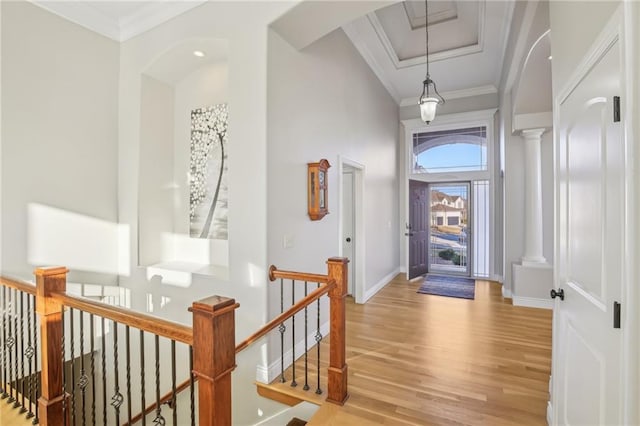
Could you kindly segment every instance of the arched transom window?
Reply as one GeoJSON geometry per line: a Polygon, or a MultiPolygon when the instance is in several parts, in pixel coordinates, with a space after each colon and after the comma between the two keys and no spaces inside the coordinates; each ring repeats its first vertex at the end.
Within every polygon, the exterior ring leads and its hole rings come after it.
{"type": "Polygon", "coordinates": [[[439,131],[417,133],[413,134],[413,173],[467,172],[472,171],[487,171],[487,130],[485,126],[477,127],[439,131]]]}

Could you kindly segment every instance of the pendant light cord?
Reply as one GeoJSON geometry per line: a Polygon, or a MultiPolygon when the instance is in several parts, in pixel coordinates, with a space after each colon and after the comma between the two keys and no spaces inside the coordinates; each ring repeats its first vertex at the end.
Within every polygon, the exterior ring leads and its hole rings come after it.
{"type": "MultiPolygon", "coordinates": [[[[428,22],[428,0],[425,0],[425,34],[426,56],[426,76],[425,80],[429,80],[430,78],[429,65],[429,45],[428,22]]],[[[427,95],[428,93],[428,86],[427,88],[427,95]]]]}

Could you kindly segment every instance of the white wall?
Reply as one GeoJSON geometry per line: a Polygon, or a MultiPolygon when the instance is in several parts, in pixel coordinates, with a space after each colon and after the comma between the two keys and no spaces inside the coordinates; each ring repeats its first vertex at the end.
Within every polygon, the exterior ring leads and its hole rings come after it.
{"type": "Polygon", "coordinates": [[[5,273],[31,278],[34,266],[45,264],[64,264],[72,269],[70,280],[106,284],[115,283],[118,270],[117,248],[118,244],[117,171],[118,44],[26,2],[2,2],[2,229],[2,262],[5,273]],[[30,204],[35,208],[30,220],[28,213],[30,204]],[[59,229],[65,229],[65,235],[59,236],[59,229]]]}
{"type": "MultiPolygon", "coordinates": [[[[441,115],[466,112],[476,111],[494,108],[498,108],[499,102],[498,93],[487,94],[453,99],[446,99],[445,104],[439,106],[437,114],[441,115]]],[[[400,120],[419,118],[420,114],[418,105],[401,106],[400,110],[400,120]]]]}
{"type": "MultiPolygon", "coordinates": [[[[151,295],[157,308],[163,295],[172,301],[153,313],[188,323],[192,322],[186,308],[196,299],[216,294],[235,298],[241,305],[236,314],[236,341],[241,340],[259,328],[267,318],[267,208],[266,163],[267,137],[267,25],[288,8],[289,3],[243,2],[208,2],[122,44],[120,60],[119,169],[119,220],[131,227],[130,264],[137,265],[138,182],[140,149],[140,76],[154,60],[172,47],[186,40],[203,38],[226,39],[229,43],[228,71],[229,135],[229,280],[185,272],[152,271],[165,277],[172,274],[174,284],[163,283],[158,279],[147,279],[147,269],[132,267],[130,277],[121,277],[120,284],[130,289],[133,309],[145,310],[147,294],[151,295]]],[[[274,412],[280,405],[257,396],[254,384],[256,365],[266,363],[266,350],[260,342],[238,355],[238,366],[233,375],[234,400],[244,402],[234,404],[234,424],[251,424],[257,422],[259,408],[266,415],[274,412]]]]}
{"type": "Polygon", "coordinates": [[[139,264],[147,266],[162,261],[166,255],[163,251],[163,234],[173,232],[173,167],[174,91],[172,86],[143,74],[141,78],[140,139],[139,213],[138,231],[139,245],[139,264]]]}
{"type": "MultiPolygon", "coordinates": [[[[269,32],[268,151],[268,261],[283,269],[326,273],[325,259],[337,255],[340,243],[338,208],[339,197],[338,176],[338,156],[342,156],[365,166],[364,185],[365,294],[399,268],[398,227],[398,178],[397,159],[399,125],[397,105],[341,30],[337,30],[298,52],[273,31],[269,32]],[[319,221],[311,221],[307,214],[307,163],[318,161],[325,157],[332,166],[328,172],[329,192],[328,206],[330,214],[319,221]],[[284,236],[292,237],[294,248],[283,248],[284,236]]],[[[279,312],[279,297],[274,286],[270,306],[270,313],[279,312]]]]}
{"type": "Polygon", "coordinates": [[[575,67],[584,55],[620,3],[616,0],[610,1],[577,2],[569,1],[550,1],[550,20],[552,32],[552,40],[551,47],[553,59],[552,66],[553,91],[555,95],[574,71],[575,67]]]}

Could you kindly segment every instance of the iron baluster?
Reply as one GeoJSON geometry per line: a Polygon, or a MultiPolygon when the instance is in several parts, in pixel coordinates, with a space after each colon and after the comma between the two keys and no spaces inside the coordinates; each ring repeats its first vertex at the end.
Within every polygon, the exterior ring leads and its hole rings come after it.
{"type": "Polygon", "coordinates": [[[24,292],[20,291],[20,348],[22,356],[20,357],[21,373],[20,375],[21,379],[21,383],[20,387],[21,391],[21,404],[20,413],[24,413],[28,411],[26,407],[25,400],[25,359],[26,354],[25,350],[24,341],[24,292]]]}
{"type": "Polygon", "coordinates": [[[96,402],[95,404],[96,396],[95,373],[95,358],[94,351],[95,353],[94,342],[94,315],[90,313],[90,353],[91,351],[90,358],[91,380],[91,396],[91,409],[92,425],[96,425],[96,402]]]}
{"type": "MultiPolygon", "coordinates": [[[[303,389],[306,391],[310,389],[308,382],[308,322],[308,308],[309,307],[305,306],[304,313],[305,322],[304,331],[304,342],[305,346],[304,360],[305,382],[303,389]]],[[[304,290],[304,296],[306,297],[308,294],[307,281],[305,281],[304,290]]]]}
{"type": "Polygon", "coordinates": [[[126,357],[126,377],[127,399],[127,413],[128,423],[130,426],[132,419],[132,408],[131,379],[131,373],[130,350],[130,326],[127,325],[125,328],[125,335],[126,357]]]}
{"type": "Polygon", "coordinates": [[[10,289],[9,293],[10,295],[9,310],[9,336],[7,340],[9,351],[9,366],[10,370],[9,383],[9,397],[7,403],[12,403],[15,401],[14,394],[13,380],[16,375],[14,361],[13,356],[15,343],[15,339],[14,335],[16,334],[15,327],[12,327],[13,323],[13,317],[14,305],[15,301],[14,294],[15,290],[10,289]]]}
{"type": "Polygon", "coordinates": [[[101,316],[101,345],[102,351],[101,356],[102,378],[102,385],[103,405],[102,409],[103,421],[103,425],[106,426],[107,424],[107,392],[106,369],[106,329],[105,318],[101,316]]]}
{"type": "MultiPolygon", "coordinates": [[[[320,331],[320,298],[317,301],[317,328],[315,337],[317,349],[317,388],[315,393],[319,395],[323,393],[320,386],[320,343],[322,339],[322,335],[320,331]]],[[[317,288],[320,288],[320,283],[317,283],[317,288]]]]}
{"type": "Polygon", "coordinates": [[[191,422],[191,426],[195,426],[195,403],[194,386],[193,363],[193,347],[189,345],[189,364],[190,386],[190,406],[191,422]]]}
{"type": "Polygon", "coordinates": [[[74,308],[69,308],[70,324],[70,372],[71,378],[70,382],[71,392],[71,402],[70,406],[71,422],[72,426],[76,424],[75,417],[76,419],[75,392],[75,363],[74,334],[75,336],[74,327],[74,308]]]}
{"type": "Polygon", "coordinates": [[[177,426],[177,406],[176,383],[176,345],[174,340],[171,340],[171,358],[172,380],[172,392],[171,407],[173,410],[173,415],[172,419],[173,423],[173,426],[177,426]]]}
{"type": "Polygon", "coordinates": [[[9,395],[7,392],[7,385],[10,381],[8,372],[7,359],[8,358],[7,353],[8,348],[7,325],[6,287],[2,285],[2,343],[2,394],[0,397],[5,400],[9,395]]]}
{"type": "Polygon", "coordinates": [[[120,424],[120,408],[124,400],[123,396],[120,392],[119,387],[119,372],[118,367],[119,363],[118,352],[118,326],[117,322],[113,321],[113,335],[114,367],[114,394],[111,399],[111,404],[114,408],[115,416],[115,420],[116,424],[120,424]]]}
{"type": "MultiPolygon", "coordinates": [[[[62,376],[63,380],[62,387],[64,393],[66,394],[66,383],[67,375],[66,370],[64,366],[65,360],[65,326],[64,328],[65,320],[65,313],[63,308],[61,314],[62,333],[61,344],[61,355],[62,353],[61,360],[62,376]]],[[[68,411],[67,402],[67,398],[65,397],[62,402],[63,418],[67,420],[67,409],[68,411]]]]}
{"type": "Polygon", "coordinates": [[[32,334],[33,330],[31,324],[32,313],[35,300],[34,296],[28,294],[27,299],[27,347],[25,354],[28,360],[28,383],[27,390],[29,403],[27,419],[34,417],[33,409],[32,409],[34,400],[33,395],[33,384],[34,380],[33,371],[33,361],[34,351],[32,343],[32,334]]]}
{"type": "MultiPolygon", "coordinates": [[[[140,374],[141,380],[141,405],[143,411],[146,408],[145,395],[145,359],[144,350],[145,346],[144,331],[140,329],[140,358],[141,370],[140,374]]],[[[146,417],[143,412],[142,421],[142,426],[146,426],[146,417]]]]}
{"type": "Polygon", "coordinates": [[[155,335],[155,380],[156,402],[156,416],[153,421],[154,425],[165,426],[165,420],[161,413],[160,394],[160,372],[159,349],[159,336],[155,335]]]}
{"type": "MultiPolygon", "coordinates": [[[[296,364],[295,341],[295,313],[292,317],[292,379],[291,386],[296,388],[297,383],[295,379],[296,377],[295,362],[296,364]]],[[[295,303],[295,280],[292,280],[292,307],[295,303]]]]}
{"type": "Polygon", "coordinates": [[[81,311],[79,311],[79,321],[80,351],[80,376],[77,385],[80,389],[81,394],[82,420],[82,426],[86,425],[86,388],[88,384],[88,378],[86,374],[84,358],[84,313],[81,311]]]}
{"type": "Polygon", "coordinates": [[[32,312],[34,344],[34,364],[36,372],[35,375],[35,380],[33,384],[34,388],[32,394],[35,407],[35,415],[32,424],[36,426],[39,422],[39,406],[38,402],[40,390],[40,373],[37,371],[38,367],[38,326],[36,310],[35,311],[36,304],[36,300],[34,295],[33,297],[33,308],[32,312]]]}
{"type": "MultiPolygon", "coordinates": [[[[278,329],[280,333],[281,353],[281,382],[283,383],[285,382],[284,367],[284,335],[286,328],[283,321],[280,325],[278,329]]],[[[284,288],[283,279],[280,279],[280,297],[281,313],[284,312],[284,288]]]]}

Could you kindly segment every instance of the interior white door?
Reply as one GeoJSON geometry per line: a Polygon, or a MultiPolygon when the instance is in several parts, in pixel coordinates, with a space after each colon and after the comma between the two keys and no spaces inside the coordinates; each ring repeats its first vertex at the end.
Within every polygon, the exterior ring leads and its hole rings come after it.
{"type": "Polygon", "coordinates": [[[348,269],[348,294],[354,295],[355,271],[355,246],[356,242],[355,235],[355,219],[354,215],[355,211],[354,200],[354,176],[352,172],[343,172],[342,210],[343,232],[342,244],[343,252],[343,257],[347,257],[350,261],[348,269]]]}
{"type": "Polygon", "coordinates": [[[620,301],[625,254],[625,173],[623,123],[614,119],[614,97],[620,94],[621,71],[620,54],[621,43],[613,38],[608,48],[604,44],[599,54],[575,87],[569,87],[565,99],[560,98],[556,127],[556,148],[557,286],[564,291],[564,300],[556,297],[554,320],[553,365],[553,388],[552,397],[554,424],[571,425],[621,425],[621,331],[614,327],[614,302],[620,301]]]}

